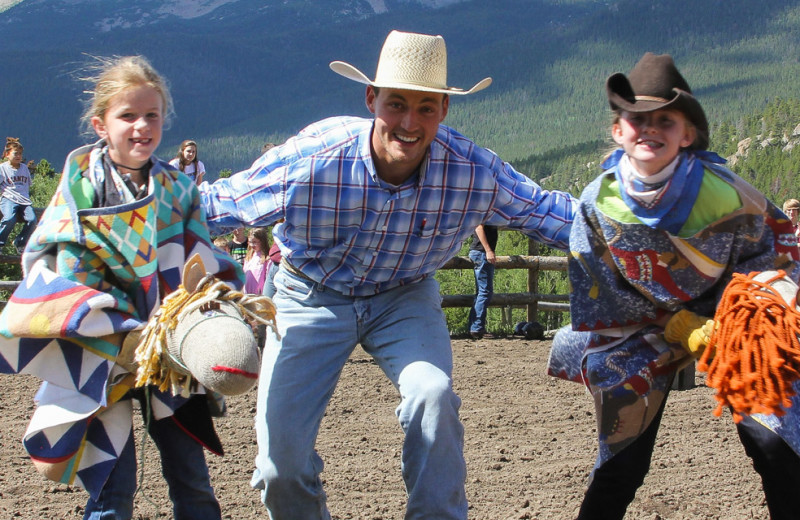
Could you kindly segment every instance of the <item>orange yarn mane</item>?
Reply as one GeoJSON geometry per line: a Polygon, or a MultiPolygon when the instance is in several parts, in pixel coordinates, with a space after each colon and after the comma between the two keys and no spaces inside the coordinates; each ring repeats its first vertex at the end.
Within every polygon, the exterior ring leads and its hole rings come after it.
{"type": "Polygon", "coordinates": [[[732,408],[734,421],[739,422],[744,414],[764,413],[782,416],[791,404],[790,398],[795,394],[791,384],[800,377],[800,314],[796,309],[796,294],[789,303],[771,287],[772,283],[786,276],[784,271],[777,271],[776,275],[764,281],[753,279],[760,273],[735,274],[725,290],[714,317],[717,325],[710,339],[710,345],[699,360],[698,370],[707,372],[706,385],[716,390],[715,398],[718,403],[713,415],[720,416],[725,405],[732,408]]]}

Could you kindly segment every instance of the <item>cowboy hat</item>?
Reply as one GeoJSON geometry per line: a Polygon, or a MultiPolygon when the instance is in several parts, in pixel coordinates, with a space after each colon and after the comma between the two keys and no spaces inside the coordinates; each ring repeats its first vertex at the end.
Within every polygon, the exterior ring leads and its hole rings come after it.
{"type": "Polygon", "coordinates": [[[376,87],[462,95],[472,94],[489,86],[493,80],[487,77],[468,90],[447,86],[447,54],[443,37],[422,34],[393,31],[387,36],[380,55],[375,80],[371,80],[359,70],[350,64],[340,61],[331,62],[330,67],[333,71],[351,80],[376,87]]]}
{"type": "Polygon", "coordinates": [[[612,74],[606,81],[607,96],[612,110],[640,113],[664,109],[680,110],[697,129],[697,136],[691,148],[705,150],[708,145],[708,123],[701,105],[693,95],[689,86],[676,67],[671,56],[666,54],[658,55],[648,52],[639,61],[627,76],[621,73],[612,74]]]}

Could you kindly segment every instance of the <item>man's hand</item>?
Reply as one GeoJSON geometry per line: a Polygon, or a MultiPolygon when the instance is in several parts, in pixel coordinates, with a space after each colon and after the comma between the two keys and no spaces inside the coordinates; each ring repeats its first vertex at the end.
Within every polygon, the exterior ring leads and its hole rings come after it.
{"type": "Polygon", "coordinates": [[[708,345],[715,326],[714,320],[696,314],[687,310],[681,310],[673,315],[666,324],[664,336],[666,340],[671,343],[680,343],[694,358],[700,358],[708,345]]]}

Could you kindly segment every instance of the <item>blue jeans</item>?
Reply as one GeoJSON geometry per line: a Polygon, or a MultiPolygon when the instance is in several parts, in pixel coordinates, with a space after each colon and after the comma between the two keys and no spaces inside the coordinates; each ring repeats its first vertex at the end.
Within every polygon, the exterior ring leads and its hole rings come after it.
{"type": "Polygon", "coordinates": [[[489,302],[493,294],[494,265],[487,261],[486,253],[479,251],[469,250],[469,258],[474,262],[474,272],[476,288],[476,294],[473,306],[470,311],[469,316],[469,328],[470,332],[486,333],[486,319],[489,302]]]}
{"type": "MultiPolygon", "coordinates": [[[[170,416],[164,419],[151,421],[149,433],[159,451],[161,458],[162,473],[167,483],[175,520],[189,520],[200,519],[217,520],[221,518],[221,510],[210,483],[209,473],[202,446],[186,434],[170,416]]],[[[134,497],[138,479],[134,434],[132,429],[128,440],[115,466],[97,499],[89,499],[85,509],[84,520],[130,520],[133,516],[134,497]]]]}
{"type": "Polygon", "coordinates": [[[431,278],[369,297],[349,297],[303,279],[281,267],[275,277],[277,318],[281,340],[269,330],[263,357],[258,389],[256,424],[258,452],[251,485],[262,490],[262,499],[272,520],[321,520],[330,518],[319,474],[323,469],[323,462],[314,448],[321,421],[345,363],[358,343],[372,357],[398,390],[401,400],[395,411],[405,435],[402,457],[402,473],[408,495],[406,519],[467,519],[467,503],[465,492],[466,465],[463,455],[463,428],[458,413],[461,401],[452,388],[452,352],[437,282],[431,278]]]}
{"type": "Polygon", "coordinates": [[[274,264],[276,263],[270,261],[269,267],[266,276],[263,289],[262,291],[262,295],[272,298],[275,294],[276,290],[274,282],[274,278],[279,268],[279,264],[274,264]]]}
{"type": "Polygon", "coordinates": [[[5,198],[0,198],[0,212],[2,212],[2,220],[0,220],[0,247],[4,246],[18,219],[18,213],[22,213],[24,224],[22,229],[15,239],[15,246],[20,249],[25,247],[29,238],[35,227],[36,223],[35,213],[31,205],[21,205],[5,198]]]}

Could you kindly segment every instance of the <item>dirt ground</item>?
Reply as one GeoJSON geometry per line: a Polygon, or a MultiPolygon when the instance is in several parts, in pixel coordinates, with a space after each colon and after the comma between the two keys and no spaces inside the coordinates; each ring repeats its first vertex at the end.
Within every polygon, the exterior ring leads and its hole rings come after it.
{"type": "MultiPolygon", "coordinates": [[[[455,365],[454,384],[463,401],[461,412],[465,428],[465,453],[468,469],[466,488],[470,505],[469,518],[479,520],[574,519],[595,457],[595,426],[591,401],[582,386],[547,377],[544,372],[550,342],[505,338],[477,341],[458,339],[453,341],[455,365]]],[[[625,519],[648,520],[713,519],[737,520],[769,518],[758,479],[742,449],[729,416],[717,420],[711,413],[715,402],[698,373],[694,389],[672,392],[660,431],[651,471],[625,519]]],[[[406,498],[400,472],[402,432],[393,414],[399,397],[375,364],[359,349],[347,364],[320,431],[318,450],[327,465],[322,475],[333,519],[389,520],[403,518],[406,498]]],[[[0,377],[0,416],[5,424],[0,430],[0,519],[42,520],[82,518],[86,492],[46,481],[35,472],[19,442],[32,409],[32,397],[38,383],[30,377],[4,375],[0,377]]],[[[239,520],[268,518],[257,493],[248,486],[256,449],[253,428],[256,390],[229,400],[230,415],[216,422],[227,453],[223,458],[208,455],[213,481],[225,518],[239,520]]],[[[135,518],[139,520],[173,517],[152,444],[146,446],[145,487],[137,499],[135,518]]]]}

